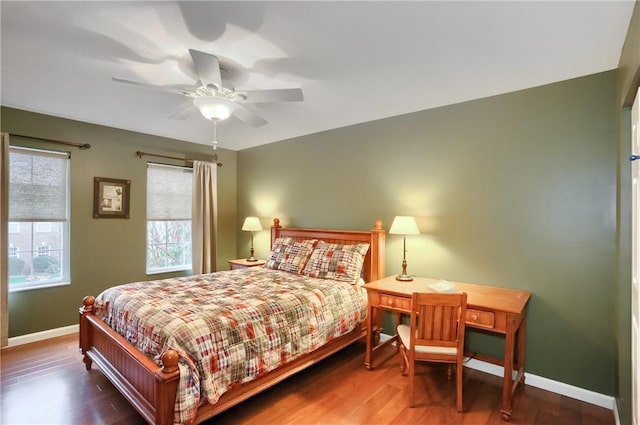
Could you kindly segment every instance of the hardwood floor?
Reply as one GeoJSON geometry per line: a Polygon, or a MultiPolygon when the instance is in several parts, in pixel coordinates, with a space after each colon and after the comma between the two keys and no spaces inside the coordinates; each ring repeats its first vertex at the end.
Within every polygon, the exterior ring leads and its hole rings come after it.
{"type": "MultiPolygon", "coordinates": [[[[499,414],[501,379],[475,370],[465,369],[464,397],[465,413],[459,414],[455,408],[455,381],[447,380],[446,365],[420,365],[416,391],[418,407],[407,408],[406,377],[400,376],[398,355],[391,346],[377,356],[375,370],[367,371],[364,366],[364,344],[355,344],[341,352],[253,398],[211,419],[207,424],[297,424],[408,424],[505,425],[499,414]]],[[[86,371],[77,347],[77,335],[70,335],[45,341],[1,350],[1,403],[0,424],[142,424],[146,423],[98,370],[86,371]]],[[[611,425],[615,423],[612,411],[526,385],[516,391],[513,414],[509,424],[544,425],[611,425]]]]}

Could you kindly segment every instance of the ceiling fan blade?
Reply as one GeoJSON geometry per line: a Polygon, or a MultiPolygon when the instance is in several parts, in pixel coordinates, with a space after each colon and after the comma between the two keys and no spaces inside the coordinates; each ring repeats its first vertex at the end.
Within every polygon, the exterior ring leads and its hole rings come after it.
{"type": "Polygon", "coordinates": [[[186,96],[190,96],[194,95],[193,89],[192,85],[183,84],[167,85],[156,85],[134,81],[120,78],[116,77],[112,77],[112,80],[115,82],[127,84],[164,92],[178,94],[186,96]]]}
{"type": "Polygon", "coordinates": [[[264,125],[269,122],[255,113],[249,110],[238,104],[237,103],[235,109],[234,107],[233,115],[240,120],[254,127],[258,127],[264,125]]]}
{"type": "Polygon", "coordinates": [[[212,85],[217,89],[222,88],[222,80],[218,58],[214,55],[191,49],[189,51],[193,61],[197,75],[203,85],[207,86],[212,85]]]}
{"type": "Polygon", "coordinates": [[[176,120],[183,120],[188,118],[194,115],[197,111],[193,104],[193,101],[189,100],[182,103],[174,114],[169,117],[169,119],[176,120]]]}
{"type": "Polygon", "coordinates": [[[237,93],[246,97],[243,102],[248,103],[286,102],[302,101],[304,99],[302,90],[299,88],[291,88],[289,89],[272,89],[258,90],[238,91],[237,93]]]}

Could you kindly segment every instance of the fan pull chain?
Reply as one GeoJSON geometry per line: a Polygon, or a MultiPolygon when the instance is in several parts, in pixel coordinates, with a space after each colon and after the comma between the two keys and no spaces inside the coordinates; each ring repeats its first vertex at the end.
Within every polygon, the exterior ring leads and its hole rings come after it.
{"type": "Polygon", "coordinates": [[[217,150],[218,141],[217,140],[217,121],[213,121],[213,139],[212,144],[214,152],[216,150],[217,150]]]}

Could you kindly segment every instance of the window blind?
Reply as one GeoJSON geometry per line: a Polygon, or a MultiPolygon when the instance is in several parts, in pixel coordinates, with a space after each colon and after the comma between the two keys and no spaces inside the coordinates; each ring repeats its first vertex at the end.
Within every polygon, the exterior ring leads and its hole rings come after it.
{"type": "Polygon", "coordinates": [[[191,168],[183,167],[169,166],[158,164],[148,163],[147,174],[147,220],[191,220],[192,200],[192,179],[193,171],[191,168]]]}
{"type": "Polygon", "coordinates": [[[67,220],[68,196],[68,187],[67,183],[68,175],[69,153],[36,150],[26,148],[10,147],[9,164],[9,221],[50,221],[63,222],[67,220]]]}

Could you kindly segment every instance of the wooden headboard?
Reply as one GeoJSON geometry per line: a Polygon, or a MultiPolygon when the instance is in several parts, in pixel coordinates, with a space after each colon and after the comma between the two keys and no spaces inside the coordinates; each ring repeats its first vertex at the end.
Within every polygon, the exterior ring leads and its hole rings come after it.
{"type": "Polygon", "coordinates": [[[384,273],[385,263],[385,231],[382,227],[382,221],[376,221],[373,229],[369,231],[355,231],[316,229],[293,228],[281,227],[279,219],[275,217],[271,230],[271,247],[278,237],[293,237],[298,240],[311,239],[316,239],[331,243],[349,244],[368,243],[370,247],[365,257],[363,269],[363,274],[365,282],[370,282],[385,277],[384,273]]]}

